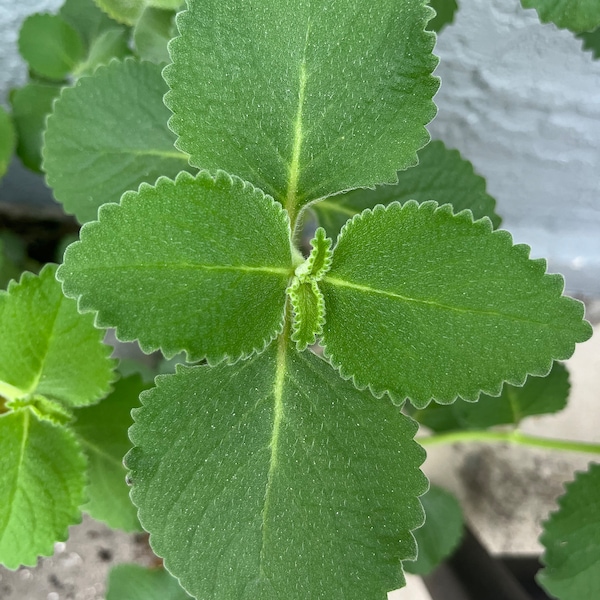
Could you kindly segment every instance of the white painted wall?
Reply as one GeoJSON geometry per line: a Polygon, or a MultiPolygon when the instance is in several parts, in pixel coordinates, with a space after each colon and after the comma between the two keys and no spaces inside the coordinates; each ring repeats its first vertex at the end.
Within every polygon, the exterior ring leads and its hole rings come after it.
{"type": "MultiPolygon", "coordinates": [[[[441,62],[438,72],[444,82],[437,98],[440,113],[430,127],[433,136],[462,151],[488,180],[489,192],[498,199],[498,210],[516,240],[533,245],[533,255],[549,257],[551,270],[566,273],[568,288],[600,296],[600,61],[593,61],[591,55],[581,51],[581,43],[568,32],[540,24],[534,11],[521,9],[519,0],[462,0],[455,24],[442,31],[437,50],[441,62]]],[[[56,10],[62,0],[0,0],[0,102],[4,101],[9,88],[25,81],[25,69],[16,52],[18,30],[25,14],[42,10],[56,10]]]]}

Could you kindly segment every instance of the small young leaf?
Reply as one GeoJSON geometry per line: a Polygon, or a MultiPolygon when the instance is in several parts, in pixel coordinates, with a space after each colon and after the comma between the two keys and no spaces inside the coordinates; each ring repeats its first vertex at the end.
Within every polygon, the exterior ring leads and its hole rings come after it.
{"type": "Polygon", "coordinates": [[[438,33],[447,25],[453,22],[455,14],[458,9],[458,5],[456,0],[430,0],[429,3],[432,8],[436,11],[436,16],[428,23],[428,28],[438,33]]]}
{"type": "Polygon", "coordinates": [[[166,63],[171,62],[167,48],[167,44],[174,35],[174,12],[148,7],[144,11],[140,18],[136,24],[133,34],[134,45],[138,55],[143,59],[158,63],[166,63]]]}
{"type": "Polygon", "coordinates": [[[73,88],[65,88],[54,106],[54,112],[48,119],[45,139],[43,168],[57,200],[81,222],[97,219],[97,207],[106,202],[118,202],[123,192],[137,188],[141,182],[153,182],[161,175],[173,177],[183,169],[188,169],[187,157],[173,148],[174,136],[167,126],[169,112],[161,101],[166,89],[158,65],[128,59],[121,63],[116,61],[96,70],[93,76],[81,78],[73,88]]]}
{"type": "Polygon", "coordinates": [[[126,29],[117,27],[103,31],[93,40],[87,57],[83,63],[77,66],[73,74],[77,77],[92,74],[99,66],[108,64],[113,59],[123,59],[131,55],[129,47],[129,35],[126,29]]]}
{"type": "Polygon", "coordinates": [[[15,148],[15,131],[9,114],[0,105],[0,179],[3,177],[7,170],[15,148]]]}
{"type": "Polygon", "coordinates": [[[398,173],[398,181],[396,185],[379,186],[373,190],[361,189],[342,194],[314,204],[311,208],[316,212],[319,222],[326,230],[330,236],[336,236],[348,219],[368,208],[372,208],[379,204],[386,205],[394,201],[404,203],[410,200],[421,202],[433,200],[441,204],[451,204],[456,213],[466,209],[471,210],[476,219],[487,216],[497,228],[502,220],[495,212],[495,201],[486,191],[486,180],[475,173],[472,164],[463,158],[457,150],[448,149],[441,141],[432,141],[419,152],[419,165],[398,173]]]}
{"type": "Polygon", "coordinates": [[[6,403],[6,408],[16,411],[20,409],[27,408],[40,420],[45,420],[55,425],[64,426],[70,423],[73,419],[73,415],[72,411],[58,402],[39,395],[34,394],[26,397],[13,400],[6,403]]]}
{"type": "Polygon", "coordinates": [[[106,600],[187,600],[191,598],[181,587],[176,579],[164,569],[148,569],[136,564],[121,564],[112,568],[109,574],[106,596],[106,600]]]}
{"type": "Polygon", "coordinates": [[[231,361],[263,349],[282,328],[286,289],[293,272],[289,221],[281,206],[248,183],[219,171],[215,178],[203,171],[195,178],[184,172],[174,181],[161,177],[154,188],[143,183],[138,192],[129,192],[122,197],[121,205],[107,204],[100,209],[99,222],[89,223],[81,230],[81,241],[69,247],[59,273],[67,296],[80,297],[79,308],[83,311],[98,311],[97,324],[102,327],[117,327],[117,336],[124,341],[138,339],[144,351],[162,350],[169,357],[185,349],[191,362],[206,358],[213,364],[227,357],[231,361]]]}
{"type": "Polygon", "coordinates": [[[72,426],[88,459],[88,486],[86,492],[89,500],[81,509],[96,519],[107,523],[110,527],[127,531],[139,531],[140,527],[137,517],[137,512],[129,497],[129,488],[126,483],[126,471],[123,465],[123,458],[131,446],[128,436],[128,428],[132,425],[131,410],[139,404],[138,398],[140,393],[150,386],[143,383],[139,376],[133,376],[116,382],[114,391],[99,404],[76,411],[76,422],[72,426]]]}
{"type": "Polygon", "coordinates": [[[114,28],[117,25],[115,21],[111,19],[95,4],[94,0],[66,0],[60,9],[59,15],[79,33],[87,48],[91,46],[94,40],[105,30],[114,28]]]}
{"type": "Polygon", "coordinates": [[[541,23],[546,23],[551,22],[560,28],[565,28],[577,33],[591,31],[600,26],[600,3],[596,0],[521,0],[523,8],[532,8],[537,10],[541,23]]]}
{"type": "Polygon", "coordinates": [[[410,531],[422,523],[423,513],[417,498],[428,486],[419,468],[425,453],[413,440],[416,425],[389,402],[378,402],[369,394],[340,379],[326,362],[310,352],[298,353],[280,340],[262,354],[232,366],[179,367],[175,375],[157,377],[157,388],[142,394],[142,408],[134,413],[135,423],[130,433],[135,446],[126,459],[133,480],[132,499],[139,507],[141,524],[151,532],[152,547],[188,591],[202,600],[361,599],[385,600],[387,592],[403,584],[400,561],[416,556],[416,546],[410,531]]]}
{"type": "Polygon", "coordinates": [[[577,474],[575,480],[566,486],[566,494],[558,500],[559,510],[551,515],[544,525],[544,529],[540,541],[546,550],[542,558],[545,568],[537,575],[538,582],[554,597],[560,600],[580,600],[600,597],[600,465],[592,464],[587,472],[577,474]]]}
{"type": "Polygon", "coordinates": [[[416,561],[404,561],[403,566],[405,571],[417,575],[425,575],[429,573],[454,551],[461,539],[463,532],[463,518],[461,508],[457,500],[452,494],[437,486],[432,485],[429,490],[421,499],[426,518],[424,525],[418,529],[414,533],[418,549],[418,555],[416,561]]]}
{"type": "Polygon", "coordinates": [[[432,52],[436,36],[424,29],[432,13],[423,0],[381,0],[375,4],[357,0],[340,0],[316,3],[309,0],[188,0],[188,10],[178,15],[177,24],[181,35],[169,44],[173,62],[164,73],[171,90],[164,100],[174,114],[169,124],[179,136],[177,147],[190,154],[191,164],[208,170],[220,168],[236,174],[269,193],[289,210],[293,222],[299,209],[308,202],[347,189],[397,181],[397,170],[416,164],[416,151],[429,141],[425,126],[436,113],[432,100],[440,82],[430,74],[438,63],[432,52]]]}
{"type": "Polygon", "coordinates": [[[303,281],[296,277],[287,291],[290,298],[294,314],[292,340],[296,342],[298,351],[302,351],[316,342],[316,338],[322,333],[325,316],[324,300],[317,283],[314,279],[303,281]]]}
{"type": "Polygon", "coordinates": [[[86,462],[74,437],[68,430],[37,419],[28,408],[0,415],[0,562],[10,569],[16,569],[21,565],[34,566],[39,555],[52,555],[55,542],[65,540],[67,536],[67,527],[81,520],[79,508],[84,496],[86,462]]]}
{"type": "Polygon", "coordinates": [[[84,56],[84,48],[83,43],[77,31],[73,28],[58,15],[44,14],[33,14],[25,20],[20,31],[18,43],[20,53],[28,64],[31,70],[43,77],[55,80],[61,80],[71,73],[84,56]]]}
{"type": "Polygon", "coordinates": [[[142,13],[146,4],[146,0],[95,0],[98,7],[116,21],[128,25],[134,25],[142,13]]]}
{"type": "Polygon", "coordinates": [[[331,251],[332,242],[331,238],[327,238],[324,228],[317,228],[315,235],[311,242],[312,249],[308,259],[296,268],[295,274],[301,282],[314,281],[320,281],[329,269],[331,265],[332,257],[332,249],[331,251]]]}
{"type": "Polygon", "coordinates": [[[55,279],[56,265],[47,265],[41,271],[39,277],[25,272],[19,283],[12,281],[7,292],[0,291],[0,394],[11,400],[22,398],[34,394],[43,395],[68,407],[82,406],[97,401],[109,391],[115,362],[109,358],[111,349],[102,343],[103,334],[94,327],[92,315],[80,315],[73,300],[64,297],[60,285],[55,279]]]}
{"type": "Polygon", "coordinates": [[[18,141],[16,150],[17,154],[25,166],[34,171],[41,172],[41,162],[42,134],[45,127],[46,117],[51,113],[53,100],[58,96],[61,90],[60,86],[31,82],[22,88],[13,90],[10,95],[14,122],[18,137],[18,141]]]}
{"type": "Polygon", "coordinates": [[[596,59],[600,59],[600,27],[591,32],[584,32],[576,36],[583,40],[583,49],[591,51],[594,58],[596,59]]]}
{"type": "Polygon", "coordinates": [[[412,201],[402,205],[395,203],[366,211],[351,220],[341,232],[334,250],[332,267],[320,283],[327,313],[322,340],[328,355],[344,377],[352,377],[359,387],[369,386],[378,396],[387,391],[394,400],[400,402],[409,397],[416,407],[423,408],[432,398],[441,403],[452,403],[458,396],[475,401],[481,392],[499,395],[503,380],[518,386],[523,384],[527,374],[546,375],[555,360],[567,359],[573,353],[576,342],[583,342],[591,336],[591,326],[583,319],[583,303],[562,296],[563,280],[559,275],[545,275],[546,265],[543,260],[530,260],[528,246],[514,245],[507,231],[493,231],[489,220],[474,221],[468,210],[453,216],[450,204],[439,208],[435,202],[417,203],[412,201]]]}
{"type": "Polygon", "coordinates": [[[519,424],[521,420],[529,416],[555,413],[565,408],[570,388],[567,369],[560,363],[554,363],[551,371],[546,377],[528,377],[525,383],[522,387],[505,384],[499,397],[493,397],[482,394],[478,402],[474,403],[458,399],[453,405],[445,406],[433,403],[423,409],[412,412],[411,416],[427,427],[438,432],[466,429],[483,429],[503,424],[519,424]]]}

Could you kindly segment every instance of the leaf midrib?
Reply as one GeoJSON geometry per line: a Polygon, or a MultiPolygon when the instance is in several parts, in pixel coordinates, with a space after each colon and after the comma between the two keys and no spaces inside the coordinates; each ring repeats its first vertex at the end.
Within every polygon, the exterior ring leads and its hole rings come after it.
{"type": "Polygon", "coordinates": [[[531,324],[541,325],[545,327],[549,326],[549,323],[521,317],[517,315],[488,310],[484,310],[454,306],[431,300],[415,298],[407,296],[386,290],[371,287],[366,285],[350,282],[338,277],[334,277],[325,275],[323,282],[328,283],[334,286],[349,288],[363,293],[379,295],[409,303],[432,307],[457,313],[496,317],[531,324]]]}
{"type": "Polygon", "coordinates": [[[212,271],[235,272],[262,273],[287,277],[293,275],[293,269],[284,267],[255,267],[244,265],[209,265],[186,263],[160,263],[152,264],[148,263],[140,264],[130,263],[132,264],[112,265],[106,267],[100,266],[86,266],[85,271],[90,272],[114,271],[116,269],[122,269],[126,270],[131,269],[137,270],[144,269],[164,269],[203,270],[212,271]]]}

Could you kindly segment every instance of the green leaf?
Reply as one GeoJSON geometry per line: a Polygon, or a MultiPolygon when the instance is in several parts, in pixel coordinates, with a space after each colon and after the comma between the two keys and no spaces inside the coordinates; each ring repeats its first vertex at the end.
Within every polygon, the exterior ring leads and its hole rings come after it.
{"type": "Polygon", "coordinates": [[[113,59],[123,59],[131,54],[129,47],[129,34],[127,30],[123,28],[115,28],[105,30],[94,39],[92,43],[87,57],[84,62],[77,66],[73,74],[77,77],[92,74],[99,66],[108,64],[113,59]]]}
{"type": "Polygon", "coordinates": [[[529,416],[555,413],[566,407],[570,387],[568,372],[562,364],[554,363],[551,372],[545,377],[528,377],[525,384],[521,387],[505,384],[499,397],[493,397],[482,394],[478,402],[474,403],[458,399],[454,404],[447,406],[432,404],[421,410],[414,411],[411,416],[427,427],[437,432],[467,429],[483,429],[503,424],[519,424],[521,420],[529,416]]]}
{"type": "Polygon", "coordinates": [[[287,291],[290,298],[293,310],[293,330],[291,339],[297,343],[297,350],[302,351],[316,342],[316,338],[322,334],[325,317],[325,311],[324,300],[317,283],[314,279],[302,281],[296,276],[287,291]]]}
{"type": "Polygon", "coordinates": [[[174,181],[160,178],[154,188],[143,184],[139,191],[125,194],[120,205],[110,204],[101,208],[98,222],[88,224],[81,230],[81,242],[71,245],[59,273],[67,296],[80,297],[79,308],[83,311],[98,310],[97,325],[104,327],[117,327],[117,336],[124,341],[138,340],[146,353],[160,348],[168,357],[185,349],[191,361],[207,358],[212,364],[226,358],[232,361],[262,350],[282,329],[286,288],[293,273],[289,221],[282,208],[259,190],[237,178],[220,172],[214,178],[204,171],[195,178],[184,172],[174,181]]]}
{"type": "Polygon", "coordinates": [[[454,216],[450,205],[439,207],[435,202],[417,203],[412,201],[402,205],[396,203],[366,211],[351,220],[342,230],[334,250],[332,267],[320,284],[325,300],[327,315],[323,336],[326,354],[340,370],[343,377],[352,377],[359,387],[369,386],[377,396],[387,391],[395,402],[400,402],[409,397],[416,407],[423,408],[431,399],[448,404],[458,396],[475,401],[481,392],[498,396],[503,381],[522,386],[527,374],[542,376],[548,373],[554,361],[570,357],[577,343],[591,337],[591,326],[583,319],[583,304],[562,295],[564,281],[560,275],[547,275],[545,260],[529,260],[529,246],[513,245],[511,236],[505,231],[493,231],[488,218],[474,222],[468,210],[454,216]]]}
{"type": "Polygon", "coordinates": [[[41,172],[41,160],[42,134],[44,130],[46,119],[52,109],[52,103],[62,90],[59,86],[32,82],[19,89],[13,90],[10,95],[10,100],[12,107],[14,123],[18,135],[17,154],[25,166],[34,171],[41,172]]]}
{"type": "Polygon", "coordinates": [[[432,8],[436,11],[436,15],[429,23],[428,28],[438,33],[447,25],[452,23],[454,19],[455,13],[458,9],[458,5],[456,0],[430,0],[429,3],[432,8]]]}
{"type": "Polygon", "coordinates": [[[62,80],[74,70],[76,66],[84,57],[84,45],[77,31],[58,15],[44,14],[33,14],[25,20],[20,31],[18,42],[19,52],[28,64],[31,70],[43,77],[55,80],[62,80]]]}
{"type": "Polygon", "coordinates": [[[186,600],[191,597],[182,589],[177,580],[164,569],[148,569],[136,564],[121,564],[112,568],[109,573],[106,600],[186,600]]]}
{"type": "Polygon", "coordinates": [[[15,132],[10,115],[0,105],[0,179],[4,176],[12,159],[12,157],[16,141],[15,136],[15,132]]]}
{"type": "Polygon", "coordinates": [[[332,261],[332,249],[331,251],[332,242],[331,238],[327,238],[324,228],[318,228],[315,233],[314,237],[311,241],[311,252],[307,260],[298,266],[295,271],[295,275],[302,282],[313,280],[320,281],[329,269],[332,261]]]}
{"type": "Polygon", "coordinates": [[[174,12],[148,7],[144,11],[140,18],[136,24],[133,34],[133,39],[136,51],[141,58],[147,60],[158,63],[166,63],[171,62],[167,48],[167,44],[174,34],[174,12]]]}
{"type": "Polygon", "coordinates": [[[440,141],[433,141],[419,152],[419,165],[398,174],[398,184],[391,186],[379,186],[373,190],[357,190],[322,201],[310,207],[316,212],[320,223],[331,236],[336,236],[348,219],[368,208],[372,208],[379,204],[386,205],[394,201],[404,203],[411,199],[420,202],[433,200],[441,204],[452,204],[455,212],[467,209],[472,211],[476,219],[488,216],[496,228],[500,225],[501,219],[495,212],[495,200],[487,194],[485,179],[475,173],[470,162],[462,158],[458,151],[449,149],[440,141]]]}
{"type": "Polygon", "coordinates": [[[174,136],[167,126],[169,112],[161,101],[166,89],[158,65],[128,59],[121,63],[116,61],[97,69],[93,76],[80,79],[73,88],[65,88],[54,105],[54,112],[48,119],[45,140],[43,168],[57,200],[63,204],[66,211],[75,214],[81,223],[96,219],[98,206],[107,202],[117,202],[125,191],[137,188],[141,182],[153,182],[161,175],[173,177],[183,169],[188,169],[187,157],[173,148],[174,136]]]}
{"type": "Polygon", "coordinates": [[[131,410],[139,405],[138,397],[141,392],[149,387],[139,376],[132,376],[116,382],[114,391],[97,405],[77,410],[73,428],[88,459],[88,475],[89,483],[86,491],[89,501],[81,508],[96,519],[107,523],[110,527],[127,531],[139,531],[140,527],[136,510],[129,497],[129,487],[126,483],[126,472],[122,459],[131,446],[128,436],[128,428],[132,425],[131,410]]]}
{"type": "Polygon", "coordinates": [[[591,31],[600,26],[600,3],[596,0],[521,0],[523,8],[532,8],[537,10],[541,23],[546,23],[551,22],[560,28],[565,28],[577,33],[591,31]]]}
{"type": "Polygon", "coordinates": [[[600,27],[595,30],[591,32],[587,32],[578,34],[577,37],[583,40],[583,49],[591,51],[595,59],[600,59],[600,27]]]}
{"type": "Polygon", "coordinates": [[[463,532],[463,519],[461,507],[457,500],[452,494],[437,486],[432,485],[429,490],[421,499],[426,517],[425,524],[414,532],[418,550],[418,558],[414,561],[404,561],[403,566],[405,571],[418,575],[425,575],[429,573],[454,551],[460,542],[463,532]]]}
{"type": "Polygon", "coordinates": [[[559,510],[546,521],[540,541],[546,550],[541,560],[546,567],[537,575],[538,582],[551,594],[560,600],[577,600],[600,597],[600,465],[592,464],[587,472],[577,474],[575,480],[566,486],[566,494],[558,500],[559,510]]]}
{"type": "Polygon", "coordinates": [[[211,170],[221,168],[253,183],[282,203],[290,212],[292,224],[299,209],[307,203],[343,190],[397,180],[396,171],[416,164],[416,151],[427,143],[429,137],[424,127],[436,114],[432,98],[440,83],[431,74],[438,61],[432,54],[435,36],[423,30],[432,13],[422,0],[381,0],[374,5],[360,0],[339,0],[315,3],[309,0],[263,0],[211,1],[189,0],[188,10],[178,15],[177,24],[181,35],[169,44],[173,63],[165,69],[165,78],[171,88],[164,101],[174,113],[169,125],[180,136],[176,146],[190,154],[191,164],[211,170]]]}
{"type": "Polygon", "coordinates": [[[147,6],[167,10],[176,10],[183,4],[184,0],[95,0],[98,6],[115,20],[128,25],[135,25],[147,6]]]}
{"type": "Polygon", "coordinates": [[[0,415],[0,562],[10,569],[16,569],[21,565],[34,566],[39,555],[52,555],[54,542],[65,540],[68,534],[67,527],[80,521],[79,506],[82,502],[85,483],[85,460],[73,435],[66,429],[52,425],[47,421],[38,421],[28,409],[0,415]]]}
{"type": "Polygon", "coordinates": [[[424,450],[412,440],[417,426],[389,402],[378,402],[369,394],[340,379],[330,365],[309,351],[299,354],[280,340],[262,354],[232,366],[178,368],[177,374],[157,377],[157,388],[142,394],[142,408],[134,413],[135,424],[130,432],[134,447],[125,459],[133,480],[132,499],[138,506],[141,523],[151,534],[152,548],[165,559],[165,565],[191,594],[204,600],[304,600],[308,598],[385,600],[387,592],[404,584],[399,562],[416,555],[416,546],[410,531],[421,524],[424,516],[417,497],[427,489],[426,479],[418,468],[424,458],[424,450]]]}
{"type": "Polygon", "coordinates": [[[82,406],[97,401],[109,391],[113,375],[114,361],[109,358],[111,349],[102,343],[103,333],[94,327],[92,315],[79,315],[75,302],[63,296],[60,285],[55,278],[56,265],[46,265],[38,277],[26,272],[18,283],[12,280],[6,292],[0,292],[0,394],[10,400],[18,399],[35,394],[57,401],[68,407],[82,406]]]}
{"type": "Polygon", "coordinates": [[[111,19],[102,11],[98,7],[93,0],[66,0],[58,14],[78,32],[88,48],[92,45],[93,41],[105,30],[114,28],[116,25],[115,21],[111,19]]]}

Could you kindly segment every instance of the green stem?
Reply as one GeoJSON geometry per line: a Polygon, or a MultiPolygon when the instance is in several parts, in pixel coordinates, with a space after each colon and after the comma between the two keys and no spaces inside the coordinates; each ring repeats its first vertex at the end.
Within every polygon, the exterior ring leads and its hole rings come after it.
{"type": "Polygon", "coordinates": [[[488,441],[495,442],[507,442],[526,446],[544,448],[555,450],[580,452],[594,454],[600,454],[600,444],[556,439],[543,438],[524,434],[518,431],[507,431],[467,430],[440,434],[436,434],[416,439],[424,447],[430,446],[460,442],[488,441]]]}

